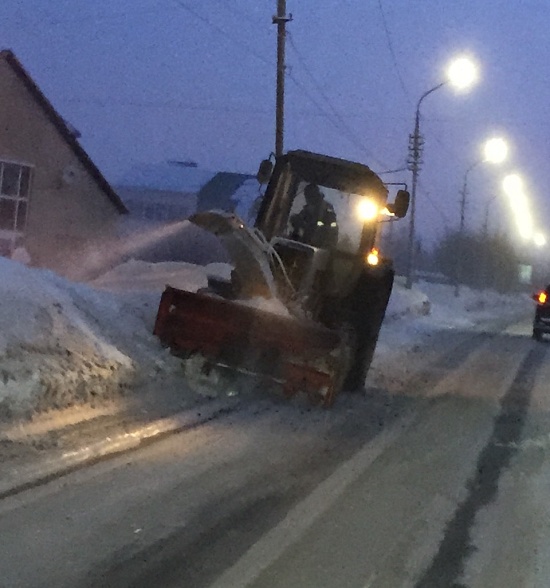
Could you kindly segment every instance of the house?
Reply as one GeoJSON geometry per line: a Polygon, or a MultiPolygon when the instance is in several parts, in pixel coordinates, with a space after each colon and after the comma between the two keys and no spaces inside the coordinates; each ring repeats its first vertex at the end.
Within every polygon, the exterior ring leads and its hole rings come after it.
{"type": "Polygon", "coordinates": [[[254,198],[259,195],[259,185],[257,179],[253,175],[228,172],[217,172],[201,189],[197,195],[197,211],[203,211],[216,209],[233,212],[237,213],[247,221],[253,221],[248,211],[253,204],[254,198]]]}
{"type": "Polygon", "coordinates": [[[205,235],[203,231],[183,221],[196,212],[215,209],[219,209],[236,213],[251,225],[253,221],[248,212],[260,192],[255,175],[230,172],[214,172],[200,168],[194,161],[169,160],[164,162],[136,165],[125,174],[115,188],[129,210],[124,226],[126,241],[137,245],[131,252],[132,257],[152,261],[184,261],[203,264],[227,259],[219,244],[205,235]],[[128,238],[137,233],[139,238],[128,238]]]}
{"type": "Polygon", "coordinates": [[[130,214],[126,221],[134,226],[144,226],[175,221],[187,218],[197,210],[197,195],[203,186],[211,180],[215,173],[198,167],[195,162],[189,161],[168,160],[164,162],[142,164],[133,166],[120,180],[114,188],[127,207],[130,214]]]}
{"type": "Polygon", "coordinates": [[[78,134],[58,113],[26,71],[12,51],[4,50],[0,52],[0,254],[10,256],[20,247],[24,247],[32,265],[50,268],[63,275],[70,275],[73,267],[82,263],[91,245],[115,235],[120,215],[127,213],[126,207],[84,150],[77,140],[78,134]]]}
{"type": "Polygon", "coordinates": [[[128,221],[148,225],[177,221],[190,217],[194,212],[216,209],[234,212],[250,199],[251,192],[257,196],[258,190],[258,183],[254,175],[231,172],[215,172],[201,168],[193,161],[168,160],[163,162],[133,166],[121,179],[114,188],[124,202],[130,213],[128,221]]]}

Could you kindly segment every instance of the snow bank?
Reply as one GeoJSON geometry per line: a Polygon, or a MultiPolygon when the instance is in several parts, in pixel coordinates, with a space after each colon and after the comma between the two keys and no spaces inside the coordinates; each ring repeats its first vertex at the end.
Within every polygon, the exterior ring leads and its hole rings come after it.
{"type": "Polygon", "coordinates": [[[390,322],[408,316],[425,316],[430,314],[431,308],[430,300],[425,293],[417,289],[406,289],[397,282],[394,286],[386,312],[385,322],[390,322]]]}
{"type": "MultiPolygon", "coordinates": [[[[95,394],[104,394],[121,386],[127,378],[125,374],[133,369],[131,360],[123,354],[115,343],[105,338],[97,321],[83,310],[87,293],[85,287],[69,283],[49,271],[29,269],[19,263],[0,257],[0,275],[2,275],[0,317],[0,414],[9,415],[15,410],[64,405],[76,398],[87,401],[95,394]]],[[[109,308],[109,301],[104,301],[104,307],[109,308]]],[[[91,298],[97,295],[91,292],[91,298]]]]}
{"type": "MultiPolygon", "coordinates": [[[[192,291],[206,286],[209,273],[227,278],[232,268],[225,264],[212,264],[204,267],[185,263],[149,263],[142,261],[128,261],[88,284],[70,282],[49,271],[28,268],[17,262],[0,257],[0,297],[0,419],[78,405],[97,405],[111,401],[122,402],[144,390],[174,388],[184,401],[195,394],[187,385],[181,362],[162,347],[152,333],[160,296],[166,284],[192,291]]],[[[514,311],[517,297],[503,297],[492,293],[480,294],[462,288],[460,298],[453,297],[450,286],[424,284],[407,291],[398,281],[390,300],[385,325],[394,325],[401,345],[414,336],[417,328],[424,329],[471,325],[481,318],[501,313],[507,307],[514,311]]],[[[272,312],[283,312],[280,306],[257,300],[250,304],[272,312]]],[[[383,335],[377,355],[383,354],[386,348],[383,335]]]]}
{"type": "Polygon", "coordinates": [[[513,294],[502,294],[489,290],[477,291],[464,286],[460,287],[458,296],[455,295],[454,287],[446,284],[437,284],[421,281],[411,289],[405,289],[403,279],[397,278],[386,313],[386,323],[391,323],[397,319],[414,318],[419,319],[419,323],[430,327],[447,328],[471,328],[481,321],[513,314],[529,312],[533,308],[529,296],[523,293],[513,294]]]}

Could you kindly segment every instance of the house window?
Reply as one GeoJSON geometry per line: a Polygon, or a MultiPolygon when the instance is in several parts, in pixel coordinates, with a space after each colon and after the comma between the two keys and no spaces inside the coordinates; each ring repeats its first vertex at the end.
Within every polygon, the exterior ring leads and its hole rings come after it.
{"type": "MultiPolygon", "coordinates": [[[[31,180],[31,167],[19,164],[7,162],[0,160],[0,242],[12,244],[9,249],[13,250],[23,234],[26,226],[27,212],[31,180]]],[[[3,246],[0,251],[0,255],[5,255],[3,246]]]]}

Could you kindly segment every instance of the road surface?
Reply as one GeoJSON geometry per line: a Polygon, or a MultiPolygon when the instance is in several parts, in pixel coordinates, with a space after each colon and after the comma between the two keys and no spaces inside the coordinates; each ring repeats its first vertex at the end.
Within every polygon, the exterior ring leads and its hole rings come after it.
{"type": "Polygon", "coordinates": [[[472,332],[437,331],[401,359],[412,366],[406,378],[392,378],[391,363],[377,366],[378,374],[364,396],[342,396],[330,411],[258,396],[243,399],[237,409],[200,426],[0,501],[0,587],[158,587],[227,588],[235,587],[396,588],[492,588],[546,587],[550,585],[550,421],[549,416],[550,344],[531,341],[528,321],[503,330],[472,332]]]}

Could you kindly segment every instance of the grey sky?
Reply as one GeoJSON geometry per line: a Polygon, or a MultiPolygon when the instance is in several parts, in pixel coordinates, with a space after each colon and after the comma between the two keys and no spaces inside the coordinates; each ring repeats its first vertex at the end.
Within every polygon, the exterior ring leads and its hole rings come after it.
{"type": "MultiPolygon", "coordinates": [[[[416,103],[421,94],[442,80],[446,64],[453,55],[465,52],[476,57],[481,67],[479,84],[468,95],[457,95],[447,86],[427,98],[422,107],[422,129],[426,142],[418,202],[420,234],[429,239],[458,224],[458,196],[464,172],[479,156],[483,140],[497,133],[509,138],[512,149],[509,162],[497,170],[483,164],[471,173],[468,225],[480,227],[487,199],[500,194],[500,177],[512,170],[524,174],[540,228],[545,229],[550,208],[545,188],[550,184],[548,128],[549,124],[550,2],[542,0],[287,0],[287,9],[295,18],[288,26],[286,148],[304,148],[364,161],[377,171],[404,167],[416,103]]],[[[276,27],[271,24],[277,0],[1,0],[0,46],[12,49],[61,114],[82,132],[82,145],[113,183],[134,163],[172,158],[196,160],[201,167],[254,173],[260,160],[274,149],[276,27]]],[[[384,179],[410,181],[410,173],[404,172],[384,179]]]]}

